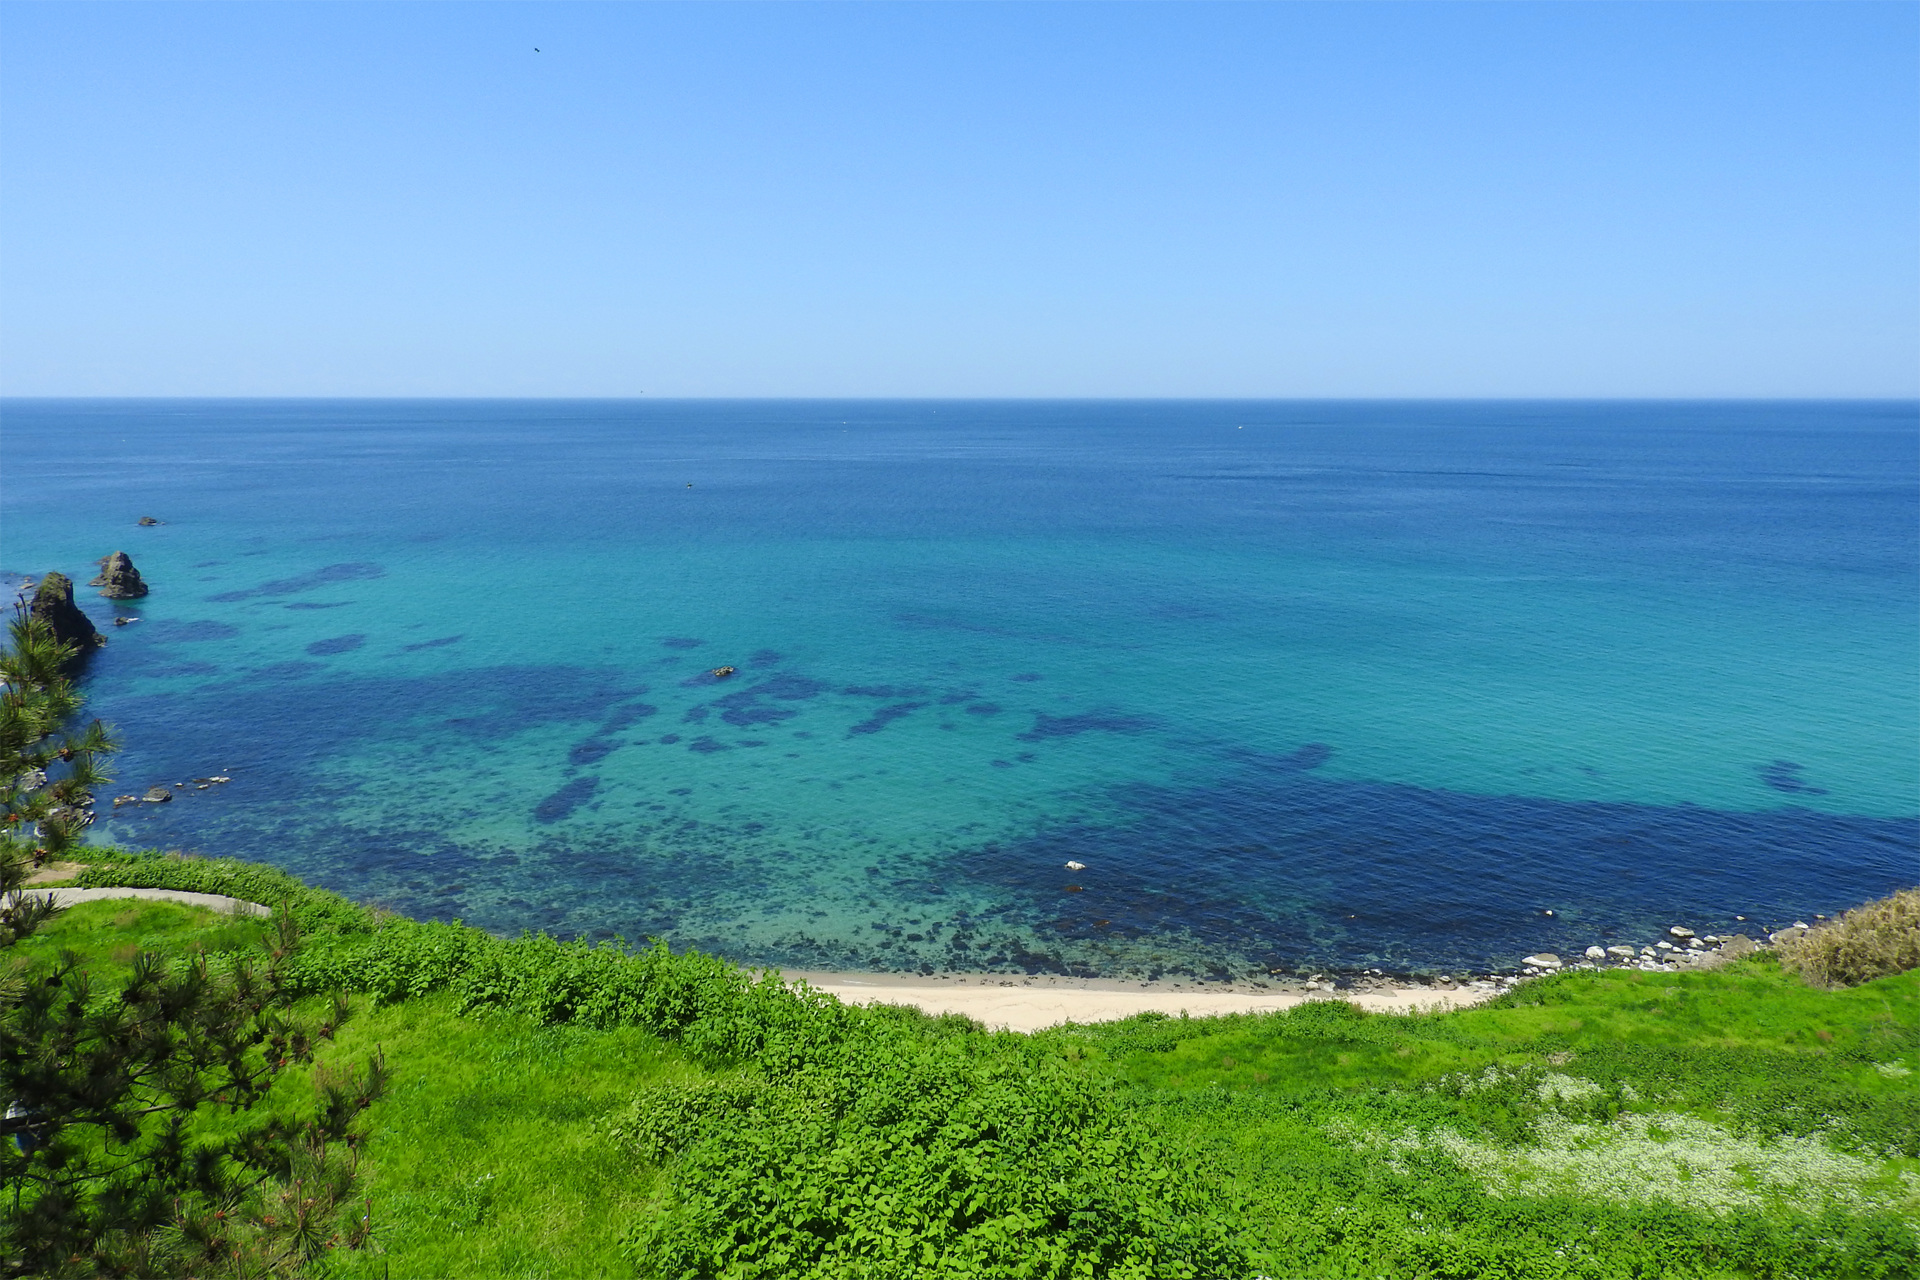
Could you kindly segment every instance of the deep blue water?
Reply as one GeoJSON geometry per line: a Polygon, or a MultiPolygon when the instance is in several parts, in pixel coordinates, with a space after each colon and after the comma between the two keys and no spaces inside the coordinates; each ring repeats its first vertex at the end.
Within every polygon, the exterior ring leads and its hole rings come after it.
{"type": "MultiPolygon", "coordinates": [[[[86,672],[91,708],[123,731],[116,793],[225,772],[233,783],[103,815],[95,838],[270,861],[356,898],[505,931],[664,937],[746,960],[847,968],[1237,974],[1271,966],[1507,967],[1531,949],[1646,940],[1670,922],[1732,932],[1838,910],[1920,879],[1920,412],[1914,403],[8,402],[0,406],[0,569],[88,578],[95,558],[124,548],[154,588],[86,672]]],[[[97,623],[115,609],[85,592],[97,623]]]]}

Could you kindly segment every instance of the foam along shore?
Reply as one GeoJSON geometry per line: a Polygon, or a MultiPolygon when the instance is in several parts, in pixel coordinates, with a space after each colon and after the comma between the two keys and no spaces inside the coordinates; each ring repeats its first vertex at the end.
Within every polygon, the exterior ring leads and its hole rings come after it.
{"type": "Polygon", "coordinates": [[[780,975],[854,1004],[904,1004],[932,1014],[960,1013],[995,1029],[1031,1032],[1068,1022],[1110,1021],[1146,1012],[1200,1017],[1234,1013],[1256,1013],[1286,1010],[1311,1000],[1339,999],[1370,1011],[1407,1012],[1470,1006],[1508,989],[1509,982],[1490,979],[1453,984],[1376,981],[1350,987],[1289,982],[1263,987],[1245,985],[1125,981],[1041,975],[964,974],[929,977],[909,974],[847,973],[783,969],[780,975]]]}

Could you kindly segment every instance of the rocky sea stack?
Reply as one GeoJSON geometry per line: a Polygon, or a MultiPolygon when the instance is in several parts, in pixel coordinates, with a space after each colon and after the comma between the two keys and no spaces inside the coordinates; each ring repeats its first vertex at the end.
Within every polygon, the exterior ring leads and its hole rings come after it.
{"type": "Polygon", "coordinates": [[[74,601],[72,581],[58,572],[48,572],[40,581],[29,608],[30,616],[47,624],[56,640],[76,647],[75,661],[105,642],[74,601]]]}
{"type": "Polygon", "coordinates": [[[129,556],[123,551],[116,551],[99,561],[101,573],[88,584],[104,588],[99,594],[110,599],[131,599],[145,596],[149,590],[129,556]]]}

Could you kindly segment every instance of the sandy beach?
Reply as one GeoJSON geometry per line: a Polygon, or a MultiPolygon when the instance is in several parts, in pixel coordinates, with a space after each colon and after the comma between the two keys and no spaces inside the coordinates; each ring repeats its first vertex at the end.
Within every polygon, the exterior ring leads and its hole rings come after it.
{"type": "Polygon", "coordinates": [[[1460,984],[1450,989],[1386,980],[1342,990],[1310,989],[1293,982],[1263,987],[1245,985],[1122,981],[1037,975],[979,974],[924,977],[918,975],[781,970],[783,976],[857,1004],[893,1003],[913,1006],[931,1014],[961,1013],[992,1028],[1029,1032],[1064,1023],[1115,1020],[1148,1011],[1197,1016],[1286,1010],[1309,1000],[1342,999],[1369,1011],[1397,1012],[1465,1007],[1487,999],[1503,988],[1492,982],[1460,984]]]}

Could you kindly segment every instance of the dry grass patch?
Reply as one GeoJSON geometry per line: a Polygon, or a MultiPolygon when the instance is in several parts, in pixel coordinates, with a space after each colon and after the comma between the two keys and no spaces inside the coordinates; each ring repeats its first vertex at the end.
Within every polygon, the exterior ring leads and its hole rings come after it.
{"type": "Polygon", "coordinates": [[[1817,986],[1830,987],[1855,986],[1871,980],[1920,968],[1920,888],[1899,891],[1887,898],[1868,903],[1779,946],[1780,962],[1817,986]]]}

